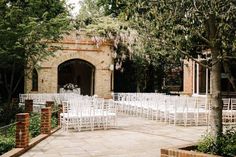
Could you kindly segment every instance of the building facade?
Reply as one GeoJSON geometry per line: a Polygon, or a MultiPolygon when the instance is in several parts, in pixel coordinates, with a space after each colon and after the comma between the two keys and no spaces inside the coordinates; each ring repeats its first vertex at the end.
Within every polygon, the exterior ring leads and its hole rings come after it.
{"type": "Polygon", "coordinates": [[[64,37],[60,42],[51,44],[58,46],[62,46],[63,48],[55,52],[53,56],[50,56],[45,60],[39,63],[39,68],[31,70],[29,77],[25,77],[25,93],[55,93],[60,92],[61,89],[70,89],[70,85],[79,89],[81,94],[86,95],[93,95],[95,94],[101,97],[110,97],[113,89],[113,61],[111,48],[112,46],[111,42],[105,41],[99,43],[87,37],[80,34],[75,33],[71,33],[70,35],[64,37]]]}
{"type": "MultiPolygon", "coordinates": [[[[184,60],[183,69],[183,93],[189,95],[206,95],[211,92],[210,88],[211,86],[210,71],[209,69],[199,64],[195,61],[194,61],[190,59],[188,60],[184,60]]],[[[236,97],[236,94],[233,89],[231,84],[228,79],[227,74],[224,70],[223,65],[222,66],[221,81],[222,95],[225,97],[236,97]]],[[[236,68],[235,63],[236,62],[232,61],[230,67],[231,72],[234,77],[235,79],[236,77],[236,68]]],[[[206,62],[204,59],[199,58],[198,61],[203,63],[206,62]]]]}
{"type": "Polygon", "coordinates": [[[210,73],[208,69],[202,66],[194,61],[190,59],[188,60],[184,60],[183,69],[183,84],[184,94],[193,95],[205,95],[210,92],[210,73]]]}

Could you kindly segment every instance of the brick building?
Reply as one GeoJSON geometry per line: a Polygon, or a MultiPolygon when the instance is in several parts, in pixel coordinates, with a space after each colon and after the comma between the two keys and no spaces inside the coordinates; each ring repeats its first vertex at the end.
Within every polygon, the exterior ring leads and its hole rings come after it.
{"type": "MultiPolygon", "coordinates": [[[[190,59],[188,60],[184,60],[183,69],[183,92],[184,94],[193,95],[205,95],[208,93],[210,93],[210,86],[211,82],[210,77],[210,70],[206,68],[194,61],[190,59]]],[[[227,77],[227,75],[224,71],[223,65],[222,67],[221,80],[222,92],[223,96],[230,97],[235,97],[236,95],[234,91],[233,93],[233,89],[232,86],[227,77]]],[[[236,78],[236,69],[235,62],[232,61],[231,64],[231,68],[230,66],[231,71],[235,78],[236,78]]],[[[205,62],[205,60],[199,58],[198,61],[203,62],[205,62]]]]}
{"type": "Polygon", "coordinates": [[[113,61],[111,47],[111,42],[105,41],[101,42],[99,45],[92,39],[80,34],[74,33],[69,34],[71,35],[65,36],[60,42],[52,44],[62,46],[62,49],[55,52],[54,55],[49,57],[44,61],[39,63],[40,68],[31,70],[32,71],[30,77],[25,77],[25,85],[24,89],[25,93],[57,93],[60,89],[65,87],[65,85],[72,84],[80,88],[81,94],[86,95],[93,95],[95,94],[102,97],[110,97],[113,89],[113,61]]]}

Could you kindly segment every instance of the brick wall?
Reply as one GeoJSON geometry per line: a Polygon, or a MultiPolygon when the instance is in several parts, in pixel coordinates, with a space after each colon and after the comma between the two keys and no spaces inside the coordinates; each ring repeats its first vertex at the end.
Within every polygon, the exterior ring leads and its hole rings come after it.
{"type": "Polygon", "coordinates": [[[47,108],[42,108],[41,111],[41,134],[50,134],[51,132],[51,107],[45,107],[47,108]]]}
{"type": "MultiPolygon", "coordinates": [[[[49,57],[44,61],[40,63],[40,70],[38,70],[38,93],[57,93],[58,71],[58,66],[62,63],[69,60],[74,59],[79,59],[84,60],[90,63],[95,66],[95,94],[102,97],[106,97],[110,96],[111,92],[111,83],[110,85],[112,71],[109,70],[110,65],[114,63],[113,62],[110,45],[111,47],[111,43],[106,42],[101,45],[97,46],[91,39],[84,38],[80,38],[76,37],[76,33],[70,35],[66,37],[61,41],[57,43],[54,43],[54,45],[63,46],[62,50],[57,51],[53,57],[49,57]]],[[[32,81],[30,77],[25,77],[25,93],[37,93],[37,91],[32,91],[32,81]]]]}
{"type": "Polygon", "coordinates": [[[192,95],[193,89],[193,61],[191,60],[187,61],[189,60],[184,60],[183,75],[183,81],[184,93],[190,95],[192,95]]]}
{"type": "Polygon", "coordinates": [[[190,151],[183,150],[177,149],[161,149],[160,153],[160,157],[218,157],[220,156],[211,155],[198,152],[190,151]]]}
{"type": "Polygon", "coordinates": [[[28,146],[29,142],[29,129],[30,117],[29,113],[18,113],[20,114],[16,114],[16,122],[17,120],[16,129],[16,148],[24,148],[28,146]]]}

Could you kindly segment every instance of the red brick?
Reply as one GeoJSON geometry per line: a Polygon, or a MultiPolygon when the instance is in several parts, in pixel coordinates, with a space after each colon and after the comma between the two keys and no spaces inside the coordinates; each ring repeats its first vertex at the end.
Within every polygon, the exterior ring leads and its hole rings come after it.
{"type": "Polygon", "coordinates": [[[28,113],[34,112],[33,111],[33,100],[25,100],[25,112],[28,113]]]}
{"type": "Polygon", "coordinates": [[[191,95],[193,90],[193,62],[192,60],[186,61],[188,60],[184,60],[184,63],[183,72],[184,70],[183,74],[184,72],[183,81],[184,93],[189,94],[191,95]]]}
{"type": "Polygon", "coordinates": [[[16,115],[17,124],[16,125],[16,148],[24,148],[28,146],[29,142],[29,126],[28,128],[29,124],[29,113],[20,113],[16,115]]]}
{"type": "Polygon", "coordinates": [[[45,107],[47,108],[42,108],[41,111],[41,134],[50,134],[51,132],[51,107],[45,107]]]}
{"type": "Polygon", "coordinates": [[[161,151],[161,154],[168,155],[168,150],[164,149],[159,150],[161,151]]]}

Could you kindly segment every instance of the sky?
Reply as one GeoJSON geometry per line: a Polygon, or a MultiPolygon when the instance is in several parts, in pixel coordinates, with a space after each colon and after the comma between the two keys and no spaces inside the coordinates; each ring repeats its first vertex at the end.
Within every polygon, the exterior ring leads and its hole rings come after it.
{"type": "Polygon", "coordinates": [[[73,10],[71,12],[74,17],[77,13],[78,14],[80,6],[79,4],[80,3],[78,2],[82,0],[65,0],[67,1],[67,4],[69,4],[73,6],[73,10]]]}

